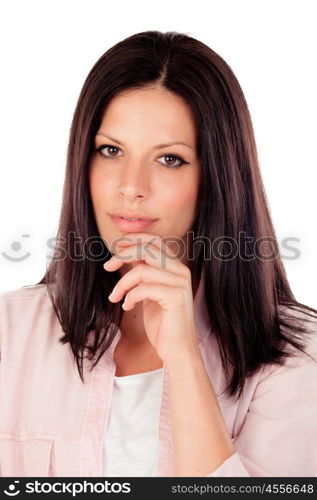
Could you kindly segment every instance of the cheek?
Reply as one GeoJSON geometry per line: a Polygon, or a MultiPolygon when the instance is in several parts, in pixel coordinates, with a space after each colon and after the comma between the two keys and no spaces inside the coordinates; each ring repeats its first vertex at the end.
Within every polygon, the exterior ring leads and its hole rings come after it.
{"type": "Polygon", "coordinates": [[[190,179],[179,181],[164,187],[161,191],[162,195],[162,204],[167,212],[172,211],[179,214],[180,216],[185,215],[191,214],[195,210],[195,206],[197,198],[198,190],[198,179],[190,177],[190,179]]]}
{"type": "Polygon", "coordinates": [[[92,201],[94,208],[101,208],[109,198],[109,194],[112,191],[111,182],[109,179],[105,179],[104,175],[102,175],[100,169],[92,167],[89,172],[89,187],[92,201]]]}

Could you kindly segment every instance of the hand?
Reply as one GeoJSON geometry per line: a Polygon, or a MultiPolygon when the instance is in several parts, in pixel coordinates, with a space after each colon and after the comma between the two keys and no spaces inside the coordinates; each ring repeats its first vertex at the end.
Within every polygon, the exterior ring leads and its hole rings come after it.
{"type": "Polygon", "coordinates": [[[177,356],[189,350],[199,351],[194,318],[193,295],[190,269],[181,262],[161,238],[145,233],[130,233],[124,237],[130,240],[119,242],[116,253],[104,266],[107,271],[114,271],[120,268],[124,263],[140,262],[122,276],[109,296],[109,300],[116,302],[121,300],[125,294],[125,301],[122,306],[125,311],[132,310],[136,303],[143,302],[143,320],[146,334],[163,362],[167,362],[177,356]],[[148,251],[144,248],[147,244],[148,251]],[[138,245],[140,238],[142,243],[138,245]],[[161,267],[164,262],[164,269],[161,267]]]}

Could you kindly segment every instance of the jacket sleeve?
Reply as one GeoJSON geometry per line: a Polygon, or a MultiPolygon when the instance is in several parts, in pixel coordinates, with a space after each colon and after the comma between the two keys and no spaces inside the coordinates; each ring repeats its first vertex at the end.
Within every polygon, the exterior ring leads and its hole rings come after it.
{"type": "Polygon", "coordinates": [[[238,435],[232,440],[236,451],[216,469],[205,477],[250,477],[255,476],[274,477],[317,477],[317,353],[310,353],[315,360],[305,355],[290,358],[295,361],[288,362],[283,366],[275,364],[261,380],[256,387],[243,424],[238,435]]]}

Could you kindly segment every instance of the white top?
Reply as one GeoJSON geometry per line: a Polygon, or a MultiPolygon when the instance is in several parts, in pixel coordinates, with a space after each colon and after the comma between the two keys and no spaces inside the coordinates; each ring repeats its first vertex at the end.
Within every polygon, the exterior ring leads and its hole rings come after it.
{"type": "Polygon", "coordinates": [[[157,472],[159,445],[159,421],[163,384],[163,368],[130,376],[114,376],[113,389],[110,415],[103,448],[103,475],[107,477],[135,477],[156,476],[157,472]]]}

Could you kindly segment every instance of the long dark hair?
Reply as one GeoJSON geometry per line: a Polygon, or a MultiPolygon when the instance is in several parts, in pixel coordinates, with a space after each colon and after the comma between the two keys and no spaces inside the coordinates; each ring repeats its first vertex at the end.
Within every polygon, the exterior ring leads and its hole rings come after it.
{"type": "Polygon", "coordinates": [[[83,360],[86,355],[93,361],[92,370],[111,344],[119,326],[123,314],[122,301],[113,305],[107,298],[120,276],[119,272],[105,273],[102,264],[112,256],[97,230],[89,189],[88,173],[95,135],[99,127],[104,110],[112,98],[122,91],[158,85],[182,97],[192,109],[197,129],[197,153],[201,167],[201,176],[198,214],[193,229],[195,238],[206,238],[211,242],[225,235],[227,239],[237,241],[243,232],[254,241],[248,249],[248,259],[204,258],[204,248],[195,245],[195,258],[189,261],[193,282],[199,282],[202,271],[205,275],[205,296],[210,322],[218,342],[221,358],[227,381],[226,391],[231,396],[242,391],[247,376],[251,375],[266,363],[282,364],[294,349],[288,350],[290,346],[305,353],[304,334],[311,332],[293,312],[299,310],[307,316],[316,317],[317,310],[298,302],[291,291],[277,246],[274,259],[259,258],[256,242],[266,240],[277,242],[260,173],[252,124],[246,100],[233,71],[221,57],[205,44],[183,33],[172,32],[146,31],[124,39],[104,53],[91,69],[81,90],[71,125],[61,214],[57,238],[58,246],[42,280],[38,284],[46,284],[54,308],[64,333],[59,342],[70,344],[83,383],[83,360]],[[86,255],[89,240],[91,253],[99,257],[94,259],[78,258],[78,254],[86,255]]]}

